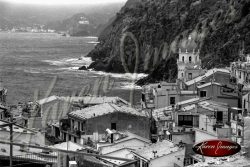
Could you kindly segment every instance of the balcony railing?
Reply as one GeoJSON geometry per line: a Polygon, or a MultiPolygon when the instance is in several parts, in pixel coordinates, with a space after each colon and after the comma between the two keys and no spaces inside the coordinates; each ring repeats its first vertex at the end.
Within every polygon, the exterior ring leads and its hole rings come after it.
{"type": "Polygon", "coordinates": [[[60,128],[60,131],[66,133],[79,137],[84,134],[86,133],[83,131],[81,131],[76,129],[66,128],[68,129],[62,128],[60,128]]]}

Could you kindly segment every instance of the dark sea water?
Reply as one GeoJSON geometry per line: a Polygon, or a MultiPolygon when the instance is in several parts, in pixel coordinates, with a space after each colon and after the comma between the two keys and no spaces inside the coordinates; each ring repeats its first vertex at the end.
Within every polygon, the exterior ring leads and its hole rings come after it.
{"type": "MultiPolygon", "coordinates": [[[[4,87],[8,89],[8,95],[7,99],[9,105],[17,104],[19,102],[24,102],[33,101],[35,92],[39,92],[39,99],[44,98],[52,82],[56,81],[50,94],[51,95],[69,96],[73,94],[78,93],[82,90],[86,94],[94,94],[110,96],[118,96],[123,98],[129,100],[131,90],[133,87],[133,76],[129,74],[109,74],[101,72],[87,71],[77,71],[78,67],[91,63],[90,59],[85,57],[87,53],[94,48],[94,44],[89,43],[97,40],[96,38],[90,37],[64,37],[57,34],[16,33],[2,33],[0,35],[0,79],[4,87]]],[[[134,99],[138,103],[140,96],[140,90],[136,87],[134,99]]]]}

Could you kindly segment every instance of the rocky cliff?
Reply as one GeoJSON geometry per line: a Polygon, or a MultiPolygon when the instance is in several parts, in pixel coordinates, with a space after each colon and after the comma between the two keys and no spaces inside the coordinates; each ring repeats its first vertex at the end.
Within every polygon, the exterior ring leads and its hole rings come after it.
{"type": "Polygon", "coordinates": [[[176,60],[179,48],[184,48],[200,49],[200,56],[202,60],[203,67],[207,68],[228,66],[230,62],[238,59],[239,52],[244,42],[245,52],[250,52],[250,0],[129,0],[112,21],[101,34],[99,39],[100,43],[87,55],[93,58],[94,62],[89,68],[110,72],[126,72],[125,68],[131,72],[135,70],[137,59],[138,65],[138,72],[150,73],[148,77],[138,82],[140,84],[162,80],[170,80],[175,79],[177,73],[176,60]],[[135,58],[138,54],[138,59],[135,58]]]}

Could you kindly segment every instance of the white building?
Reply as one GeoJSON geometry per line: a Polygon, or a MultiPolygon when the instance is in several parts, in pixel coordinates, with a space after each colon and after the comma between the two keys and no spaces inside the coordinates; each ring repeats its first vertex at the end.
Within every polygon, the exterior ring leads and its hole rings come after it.
{"type": "Polygon", "coordinates": [[[134,155],[136,160],[139,160],[140,164],[140,167],[146,167],[144,166],[153,167],[176,167],[174,166],[182,167],[184,166],[185,150],[185,148],[183,147],[179,147],[175,145],[171,142],[166,140],[164,140],[151,145],[140,150],[134,151],[132,151],[134,155]]]}
{"type": "MultiPolygon", "coordinates": [[[[113,134],[114,139],[113,143],[101,142],[97,143],[97,147],[101,154],[105,155],[110,156],[128,159],[134,159],[134,157],[131,151],[135,151],[141,149],[150,145],[151,141],[147,139],[137,135],[128,131],[124,132],[118,132],[114,134],[113,134]]],[[[104,159],[105,161],[115,165],[121,165],[126,162],[124,161],[114,160],[108,159],[104,159]]]]}

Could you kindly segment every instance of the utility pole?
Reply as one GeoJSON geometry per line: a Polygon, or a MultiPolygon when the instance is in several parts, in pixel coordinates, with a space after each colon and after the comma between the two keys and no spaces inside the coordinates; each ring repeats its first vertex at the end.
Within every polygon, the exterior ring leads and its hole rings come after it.
{"type": "Polygon", "coordinates": [[[13,158],[12,160],[13,156],[13,123],[12,125],[13,121],[13,116],[11,113],[10,120],[11,124],[10,124],[9,128],[10,126],[10,167],[13,167],[13,158]]]}

